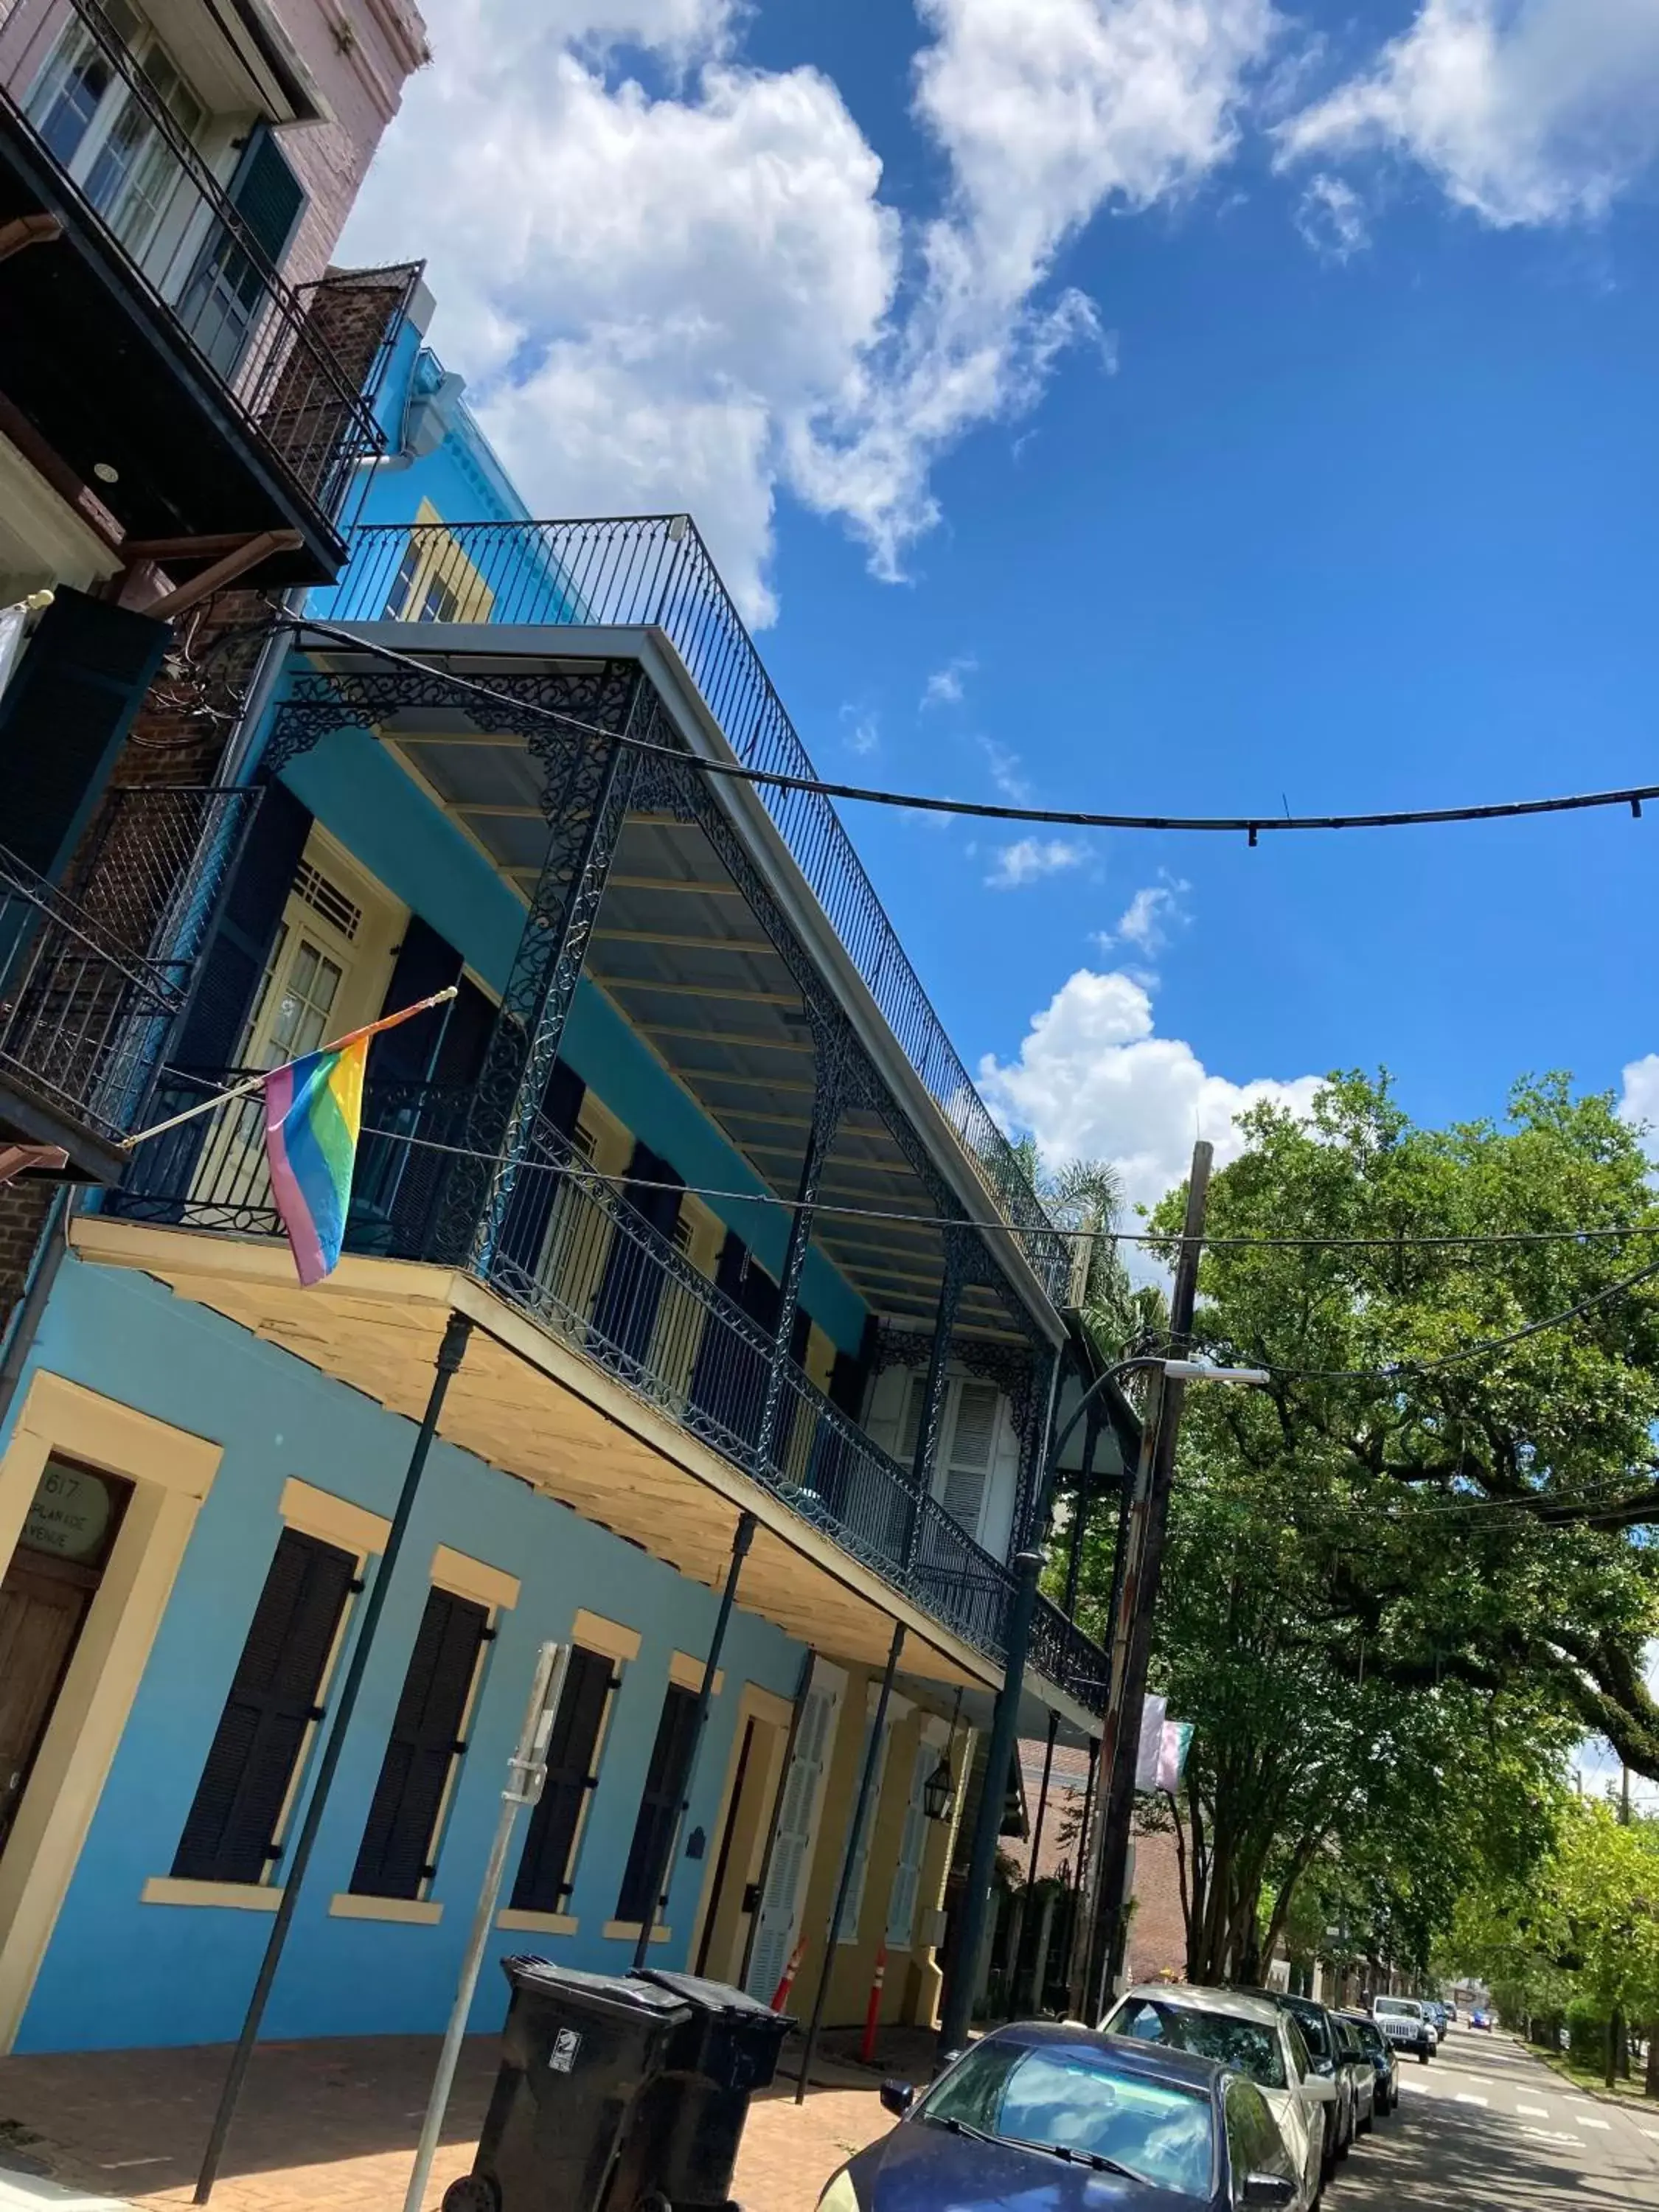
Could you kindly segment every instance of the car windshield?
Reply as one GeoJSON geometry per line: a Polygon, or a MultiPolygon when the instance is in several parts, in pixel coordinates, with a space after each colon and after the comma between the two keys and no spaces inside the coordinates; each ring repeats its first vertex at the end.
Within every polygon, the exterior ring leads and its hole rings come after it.
{"type": "Polygon", "coordinates": [[[1384,2039],[1373,2021],[1354,2022],[1354,2029],[1364,2048],[1372,2052],[1380,2051],[1383,2047],[1384,2039]]]}
{"type": "Polygon", "coordinates": [[[1265,2088],[1285,2088],[1287,2085],[1280,2039],[1272,2027],[1241,2016],[1146,1997],[1127,1997],[1104,2023],[1104,2032],[1167,2045],[1224,2063],[1265,2088]]]}
{"type": "Polygon", "coordinates": [[[1121,2071],[1108,2053],[1075,2045],[1032,2047],[992,2039],[981,2042],[918,2105],[919,2116],[937,2124],[960,2124],[992,2136],[1105,2158],[1158,2189],[1204,2198],[1210,2193],[1214,2159],[1212,2107],[1208,2094],[1121,2071]]]}
{"type": "Polygon", "coordinates": [[[1377,2000],[1374,2009],[1378,2017],[1389,2016],[1414,2019],[1422,2017],[1420,2006],[1414,2001],[1383,1998],[1377,2000]]]}

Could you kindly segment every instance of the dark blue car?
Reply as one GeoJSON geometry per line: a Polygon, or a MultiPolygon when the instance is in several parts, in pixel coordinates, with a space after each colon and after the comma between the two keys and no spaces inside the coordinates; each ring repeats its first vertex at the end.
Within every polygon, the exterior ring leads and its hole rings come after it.
{"type": "Polygon", "coordinates": [[[1271,2111],[1255,2085],[1216,2062],[1066,2025],[1040,2022],[1007,2027],[981,2039],[918,2098],[906,2085],[885,2084],[882,2099],[902,2123],[841,2168],[820,2199],[818,2212],[1235,2212],[1244,2207],[1297,2209],[1300,2186],[1271,2111]]]}

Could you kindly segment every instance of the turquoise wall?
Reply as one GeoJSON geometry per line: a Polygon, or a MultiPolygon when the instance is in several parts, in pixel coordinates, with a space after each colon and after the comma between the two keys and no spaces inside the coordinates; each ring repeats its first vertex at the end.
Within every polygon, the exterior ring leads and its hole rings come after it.
{"type": "MultiPolygon", "coordinates": [[[[283,780],[314,815],[386,888],[461,951],[471,969],[499,991],[505,984],[523,927],[525,908],[483,856],[448,821],[374,739],[361,731],[337,732],[283,769],[283,780]]],[[[632,1132],[672,1164],[689,1185],[714,1189],[762,1192],[766,1186],[599,991],[583,980],[567,1023],[562,1055],[632,1132]]],[[[802,1303],[839,1349],[858,1350],[867,1310],[844,1275],[817,1249],[808,1252],[802,1303]]],[[[781,1208],[711,1200],[711,1209],[738,1232],[775,1278],[782,1267],[788,1218],[781,1208]]]]}
{"type": "MultiPolygon", "coordinates": [[[[266,2021],[268,2038],[439,2031],[447,2016],[539,1642],[565,1637],[580,1606],[637,1629],[641,1656],[623,1670],[569,1904],[580,1928],[575,1938],[497,1935],[473,2008],[476,2030],[500,2024],[506,1988],[494,1959],[531,1948],[599,1972],[626,1969],[631,1948],[599,1934],[613,1915],[672,1650],[706,1651],[718,1607],[714,1594],[466,1452],[440,1442],[433,1451],[266,2021]],[[520,1577],[523,1591],[487,1654],[485,1674],[432,1889],[446,1908],[436,1927],[331,1919],[329,1899],[346,1888],[439,1542],[520,1577]]],[[[70,1260],[54,1288],[30,1362],[224,1446],[25,2017],[16,2048],[36,2051],[221,2041],[235,2033],[271,1923],[264,1912],[142,1904],[145,1881],[167,1873],[280,1528],[276,1502],[290,1475],[390,1516],[415,1432],[412,1424],[146,1277],[70,1260]]],[[[803,1654],[780,1630],[739,1608],[727,1632],[724,1695],[713,1705],[683,1834],[714,1829],[742,1686],[748,1680],[793,1698],[803,1654]]],[[[682,1965],[708,1864],[679,1857],[665,1917],[675,1941],[653,1951],[654,1964],[682,1965]]]]}

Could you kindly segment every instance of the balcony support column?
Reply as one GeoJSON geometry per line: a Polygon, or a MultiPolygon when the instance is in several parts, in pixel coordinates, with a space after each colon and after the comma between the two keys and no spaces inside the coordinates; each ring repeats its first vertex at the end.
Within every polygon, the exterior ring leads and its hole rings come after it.
{"type": "MultiPolygon", "coordinates": [[[[641,758],[629,747],[555,735],[540,718],[526,733],[529,748],[543,769],[550,842],[469,1110],[464,1144],[471,1157],[457,1162],[438,1218],[436,1257],[469,1265],[482,1277],[489,1272],[523,1158],[561,1043],[641,758]]],[[[620,719],[624,731],[635,732],[649,694],[641,674],[630,678],[620,719]]]]}
{"type": "Polygon", "coordinates": [[[781,1276],[779,1311],[757,1450],[757,1465],[763,1476],[771,1463],[781,1413],[784,1385],[783,1364],[787,1358],[799,1304],[800,1290],[823,1176],[848,1097],[851,1036],[845,1023],[816,1023],[815,1087],[811,1121],[781,1276]]]}
{"type": "Polygon", "coordinates": [[[951,1340],[962,1291],[969,1277],[974,1253],[973,1232],[949,1221],[942,1226],[943,1275],[931,1346],[912,1470],[914,1496],[906,1534],[904,1565],[907,1572],[914,1566],[920,1545],[926,1500],[929,1495],[937,1462],[946,1391],[951,1340]]]}

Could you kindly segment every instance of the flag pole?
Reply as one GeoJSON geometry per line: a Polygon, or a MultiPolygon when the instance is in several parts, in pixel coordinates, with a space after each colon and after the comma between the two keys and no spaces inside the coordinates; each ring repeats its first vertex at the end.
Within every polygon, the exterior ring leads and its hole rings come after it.
{"type": "MultiPolygon", "coordinates": [[[[272,1075],[301,1063],[296,1059],[264,1071],[232,1087],[220,1091],[179,1113],[122,1140],[122,1149],[129,1152],[138,1145],[191,1121],[224,1103],[261,1091],[272,1075]]],[[[456,998],[459,987],[452,985],[400,1011],[360,1027],[300,1058],[310,1059],[343,1048],[397,1026],[425,1012],[456,998]]]]}

